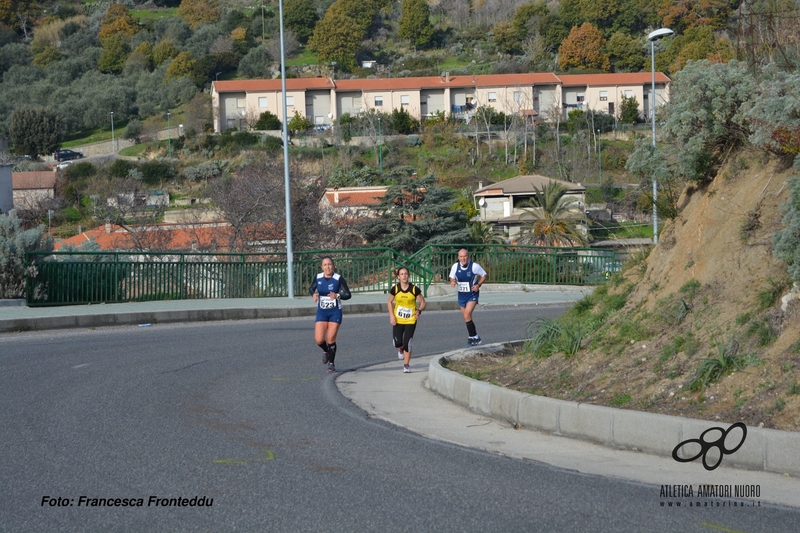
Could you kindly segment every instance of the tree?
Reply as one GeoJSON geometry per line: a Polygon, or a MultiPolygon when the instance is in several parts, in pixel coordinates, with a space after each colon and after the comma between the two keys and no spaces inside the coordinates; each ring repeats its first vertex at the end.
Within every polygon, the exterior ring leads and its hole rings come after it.
{"type": "Polygon", "coordinates": [[[639,105],[635,96],[627,97],[623,94],[621,97],[621,102],[619,110],[619,122],[622,124],[634,124],[640,121],[639,110],[639,105]]]}
{"type": "Polygon", "coordinates": [[[32,270],[26,269],[26,252],[35,251],[51,251],[53,247],[52,241],[45,233],[45,228],[41,226],[35,228],[24,230],[14,209],[6,214],[0,214],[0,299],[21,298],[25,296],[26,278],[30,275],[36,275],[35,268],[32,270]]]}
{"type": "Polygon", "coordinates": [[[98,68],[101,72],[108,73],[118,73],[122,71],[130,51],[129,46],[120,35],[115,34],[103,41],[103,51],[98,60],[98,68]]]}
{"type": "Polygon", "coordinates": [[[195,134],[199,134],[213,129],[212,101],[210,94],[202,92],[197,94],[189,101],[184,109],[184,126],[187,136],[190,137],[195,134]]]}
{"type": "Polygon", "coordinates": [[[607,44],[606,49],[608,53],[611,66],[615,72],[638,72],[643,69],[645,61],[645,57],[641,43],[632,37],[621,32],[617,32],[612,35],[607,44]]]}
{"type": "Polygon", "coordinates": [[[181,52],[172,61],[166,71],[165,76],[165,81],[191,75],[193,71],[195,62],[192,58],[191,52],[181,52]]]}
{"type": "MultiPolygon", "coordinates": [[[[251,251],[254,243],[285,239],[285,213],[284,172],[282,153],[249,152],[249,159],[233,175],[212,181],[208,188],[208,196],[230,224],[230,232],[220,244],[229,251],[251,251]]],[[[308,231],[308,226],[320,223],[318,203],[307,201],[306,193],[301,184],[305,182],[304,174],[293,162],[290,174],[292,178],[291,182],[293,245],[302,250],[314,237],[315,231],[308,231]]]]}
{"type": "MultiPolygon", "coordinates": [[[[492,224],[487,222],[476,221],[470,223],[468,227],[469,237],[469,242],[473,244],[504,244],[505,242],[503,236],[495,232],[492,227],[492,224]]],[[[475,251],[482,251],[479,249],[472,249],[475,251]]]]}
{"type": "Polygon", "coordinates": [[[419,179],[409,175],[400,179],[399,183],[390,187],[377,208],[381,215],[379,219],[366,222],[364,228],[364,235],[371,244],[388,247],[407,255],[412,254],[429,243],[464,243],[468,237],[465,217],[462,211],[454,211],[450,209],[454,194],[449,190],[437,186],[435,176],[429,175],[419,179]]]}
{"type": "Polygon", "coordinates": [[[580,27],[574,26],[559,48],[559,56],[558,63],[560,68],[566,70],[572,67],[587,69],[595,69],[605,71],[610,69],[609,56],[602,52],[606,42],[598,28],[591,23],[583,23],[580,27]]]}
{"type": "Polygon", "coordinates": [[[256,79],[268,77],[272,60],[266,46],[260,45],[249,50],[247,54],[241,60],[238,67],[239,73],[247,78],[254,78],[256,79]]]}
{"type": "Polygon", "coordinates": [[[741,112],[752,100],[757,91],[755,82],[744,63],[736,61],[725,63],[711,63],[707,61],[690,62],[680,72],[676,73],[671,86],[671,100],[669,106],[665,106],[666,120],[662,129],[666,148],[678,163],[678,172],[688,180],[704,181],[714,175],[715,170],[730,151],[744,144],[752,131],[749,122],[741,112]]]}
{"type": "Polygon", "coordinates": [[[405,135],[413,133],[419,130],[419,122],[404,109],[400,108],[401,109],[393,109],[389,120],[391,129],[398,134],[405,135]]]}
{"type": "Polygon", "coordinates": [[[424,48],[429,44],[434,32],[433,26],[430,22],[430,11],[426,0],[403,0],[401,6],[401,16],[399,22],[398,33],[400,37],[409,41],[415,47],[424,48]]]}
{"type": "Polygon", "coordinates": [[[59,149],[62,132],[62,123],[59,115],[48,109],[21,108],[13,111],[11,115],[9,131],[11,141],[14,146],[14,152],[21,155],[28,155],[35,157],[45,154],[50,154],[59,149]]]}
{"type": "Polygon", "coordinates": [[[287,0],[284,5],[284,12],[283,10],[285,28],[292,30],[299,41],[304,44],[307,43],[313,32],[316,24],[319,19],[313,0],[287,0]]]}
{"type": "Polygon", "coordinates": [[[108,8],[98,33],[98,39],[102,42],[112,36],[118,35],[128,39],[138,32],[138,24],[132,16],[129,10],[125,5],[118,3],[112,3],[108,8]]]}
{"type": "Polygon", "coordinates": [[[552,179],[547,185],[536,189],[534,198],[530,203],[530,207],[524,207],[523,220],[532,219],[526,223],[522,229],[519,243],[540,246],[572,246],[584,244],[588,241],[578,227],[579,222],[583,220],[583,213],[578,209],[575,201],[566,198],[567,188],[552,179]]]}
{"type": "Polygon", "coordinates": [[[208,24],[220,21],[221,13],[217,0],[182,0],[177,11],[178,16],[186,22],[190,29],[194,29],[203,24],[208,24]]]}
{"type": "Polygon", "coordinates": [[[163,39],[154,46],[152,52],[152,60],[156,67],[164,62],[177,56],[180,51],[171,39],[163,39]]]}
{"type": "Polygon", "coordinates": [[[300,131],[305,131],[310,129],[313,127],[313,123],[306,117],[301,115],[296,109],[293,116],[290,120],[287,126],[290,131],[294,134],[300,131]]]}
{"type": "Polygon", "coordinates": [[[318,22],[313,33],[308,42],[308,46],[310,50],[317,52],[319,60],[326,62],[336,61],[339,69],[350,70],[356,66],[356,53],[366,33],[365,29],[354,19],[349,16],[341,6],[339,2],[332,5],[322,20],[318,22]]]}

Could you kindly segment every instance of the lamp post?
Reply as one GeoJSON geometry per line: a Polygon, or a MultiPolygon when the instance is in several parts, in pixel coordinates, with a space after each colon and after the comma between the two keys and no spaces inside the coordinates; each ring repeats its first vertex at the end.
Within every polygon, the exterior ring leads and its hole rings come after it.
{"type": "Polygon", "coordinates": [[[598,129],[597,132],[598,151],[599,165],[599,173],[600,185],[602,188],[602,157],[601,150],[602,142],[600,136],[600,129],[598,129]]]}
{"type": "MultiPolygon", "coordinates": [[[[650,41],[651,55],[651,100],[650,104],[651,110],[652,134],[652,145],[655,150],[656,144],[656,125],[655,120],[656,116],[655,71],[654,48],[654,42],[664,37],[675,34],[672,30],[667,28],[661,28],[650,33],[646,38],[650,41]]],[[[658,244],[657,198],[657,183],[654,175],[653,178],[653,243],[658,244]]]]}
{"type": "Polygon", "coordinates": [[[279,0],[279,27],[281,64],[282,112],[284,170],[285,210],[287,273],[287,293],[289,298],[294,298],[293,246],[292,241],[292,225],[289,156],[288,145],[289,141],[288,134],[286,77],[285,62],[286,57],[285,52],[284,19],[283,0],[279,0]]]}
{"type": "Polygon", "coordinates": [[[378,136],[379,158],[379,170],[381,174],[382,172],[382,144],[381,123],[381,119],[382,118],[378,117],[378,136]]]}
{"type": "Polygon", "coordinates": [[[215,79],[215,81],[218,81],[218,77],[221,72],[222,74],[221,70],[220,72],[216,72],[215,79]]]}
{"type": "Polygon", "coordinates": [[[171,146],[171,137],[170,118],[171,114],[168,110],[167,114],[168,122],[168,157],[170,158],[172,157],[171,146]]]}
{"type": "Polygon", "coordinates": [[[111,122],[112,142],[112,152],[115,152],[115,145],[114,124],[114,112],[112,111],[110,112],[111,118],[111,122]]]}

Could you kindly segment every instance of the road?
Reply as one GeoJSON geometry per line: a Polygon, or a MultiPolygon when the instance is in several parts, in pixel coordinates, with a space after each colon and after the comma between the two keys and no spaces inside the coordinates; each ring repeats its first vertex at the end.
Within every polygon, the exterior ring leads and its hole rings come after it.
{"type": "MultiPolygon", "coordinates": [[[[0,336],[0,381],[3,502],[0,506],[0,531],[221,531],[408,532],[705,531],[797,531],[800,511],[768,506],[756,508],[659,509],[659,487],[589,476],[544,465],[497,456],[431,440],[370,418],[339,393],[313,342],[312,320],[304,318],[7,334],[0,336]],[[196,497],[214,501],[208,506],[163,506],[164,499],[196,497]],[[141,500],[142,506],[92,506],[99,498],[141,500]]],[[[337,368],[342,371],[395,358],[386,315],[347,315],[340,335],[337,368]]],[[[444,352],[465,344],[466,331],[457,312],[426,312],[414,340],[418,355],[444,352]]],[[[527,321],[542,314],[556,315],[563,308],[479,309],[474,318],[486,343],[523,338],[527,321]]]]}

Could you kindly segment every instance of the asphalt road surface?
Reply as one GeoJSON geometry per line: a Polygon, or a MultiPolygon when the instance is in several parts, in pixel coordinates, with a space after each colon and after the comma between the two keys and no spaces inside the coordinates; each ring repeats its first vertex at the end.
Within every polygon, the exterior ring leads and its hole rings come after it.
{"type": "MultiPolygon", "coordinates": [[[[0,336],[1,466],[0,532],[98,531],[441,532],[772,531],[799,531],[800,511],[776,507],[675,509],[660,508],[659,487],[584,475],[539,464],[492,455],[424,438],[368,417],[340,394],[313,341],[313,318],[304,318],[7,334],[0,336]]],[[[337,368],[341,371],[394,359],[387,315],[346,315],[340,335],[337,368]]],[[[423,315],[413,344],[418,355],[446,352],[466,344],[466,329],[458,312],[430,312],[423,315]]],[[[520,339],[533,316],[556,315],[563,308],[481,309],[474,316],[484,342],[520,339]]]]}

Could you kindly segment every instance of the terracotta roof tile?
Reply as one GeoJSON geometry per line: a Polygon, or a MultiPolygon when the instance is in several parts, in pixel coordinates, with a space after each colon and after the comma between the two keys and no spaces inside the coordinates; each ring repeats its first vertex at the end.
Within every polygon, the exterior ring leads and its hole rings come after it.
{"type": "Polygon", "coordinates": [[[51,171],[35,171],[33,172],[12,172],[12,188],[15,190],[53,189],[55,186],[57,176],[55,172],[51,171]]]}

